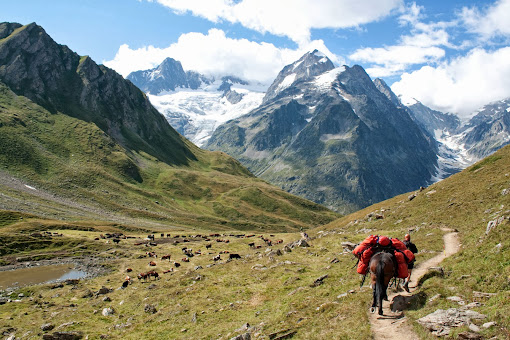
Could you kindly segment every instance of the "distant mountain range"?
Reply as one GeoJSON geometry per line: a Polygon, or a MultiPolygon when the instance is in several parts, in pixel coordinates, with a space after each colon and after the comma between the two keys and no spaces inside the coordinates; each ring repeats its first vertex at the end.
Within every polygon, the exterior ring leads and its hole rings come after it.
{"type": "Polygon", "coordinates": [[[418,101],[414,100],[407,104],[413,118],[430,134],[435,138],[438,144],[439,170],[433,180],[439,180],[459,171],[491,154],[500,148],[510,143],[510,98],[488,104],[480,109],[467,121],[461,121],[458,116],[444,113],[430,109],[418,101]]]}
{"type": "MultiPolygon", "coordinates": [[[[432,110],[416,100],[403,103],[380,78],[371,81],[360,66],[336,68],[328,58],[317,50],[305,55],[297,61],[284,67],[267,90],[259,87],[253,92],[248,82],[232,77],[226,77],[216,80],[192,71],[184,71],[179,62],[169,58],[156,68],[132,73],[127,77],[148,94],[151,101],[177,130],[199,146],[227,152],[237,158],[257,175],[289,191],[344,212],[348,212],[400,192],[443,179],[461,170],[493,152],[510,141],[510,133],[508,129],[509,99],[490,104],[480,109],[470,121],[462,122],[457,115],[432,110]],[[414,146],[419,159],[405,165],[409,168],[420,166],[422,170],[399,175],[395,184],[383,169],[369,170],[378,175],[367,177],[356,170],[361,164],[353,165],[351,159],[348,171],[342,168],[350,157],[334,160],[329,156],[310,156],[331,162],[327,176],[317,169],[306,175],[294,169],[299,162],[292,158],[302,151],[296,151],[295,140],[304,139],[311,127],[311,122],[323,108],[325,98],[337,101],[339,96],[346,103],[372,135],[379,133],[382,137],[368,141],[355,134],[357,143],[352,143],[353,150],[346,152],[359,162],[367,157],[369,143],[375,143],[380,147],[395,148],[394,157],[407,159],[407,151],[400,150],[402,140],[418,142],[421,137],[425,140],[414,146]],[[381,107],[381,93],[388,102],[381,107]],[[391,125],[397,133],[384,129],[391,125]],[[339,182],[349,183],[345,189],[339,182]],[[318,188],[310,183],[322,183],[318,188]],[[340,201],[343,208],[336,208],[340,201]],[[281,113],[285,107],[287,114],[281,113]],[[316,181],[324,175],[324,180],[316,181]]],[[[308,141],[316,144],[319,151],[326,138],[321,131],[308,141]]],[[[343,125],[348,124],[347,117],[335,116],[343,125]]],[[[366,168],[370,162],[366,159],[361,162],[366,168]]],[[[329,127],[334,132],[325,135],[338,135],[334,128],[329,127]]],[[[318,165],[318,159],[308,164],[318,165]]],[[[388,171],[399,173],[394,169],[388,167],[388,171]]],[[[392,164],[385,159],[381,164],[392,164]]],[[[344,137],[345,142],[353,140],[344,137]]]]}
{"type": "Polygon", "coordinates": [[[250,84],[246,81],[232,76],[224,76],[219,79],[205,76],[193,71],[184,71],[180,62],[167,57],[158,67],[149,70],[133,72],[126,77],[142,90],[147,93],[152,103],[167,119],[172,126],[181,134],[199,146],[203,146],[218,126],[227,121],[243,115],[260,105],[263,97],[265,88],[258,84],[250,84]]]}

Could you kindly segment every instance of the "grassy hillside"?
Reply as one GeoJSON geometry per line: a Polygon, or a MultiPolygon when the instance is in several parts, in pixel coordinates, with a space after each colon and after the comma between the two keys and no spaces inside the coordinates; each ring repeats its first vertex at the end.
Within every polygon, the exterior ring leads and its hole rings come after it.
{"type": "Polygon", "coordinates": [[[126,149],[119,145],[94,124],[59,113],[51,113],[24,97],[17,96],[4,85],[0,84],[0,190],[4,195],[0,209],[25,212],[46,219],[116,222],[148,228],[158,228],[193,227],[199,229],[239,229],[285,231],[299,230],[329,222],[337,216],[323,207],[295,197],[273,187],[254,177],[236,161],[225,154],[208,152],[192,147],[197,159],[186,166],[171,166],[145,153],[126,149]]]}
{"type": "MultiPolygon", "coordinates": [[[[50,323],[61,331],[75,331],[94,339],[106,334],[113,338],[227,339],[250,331],[252,339],[272,339],[291,337],[295,339],[372,339],[367,310],[372,296],[369,287],[358,290],[360,278],[353,267],[355,262],[350,252],[343,251],[341,243],[345,241],[357,242],[374,233],[400,237],[409,230],[420,251],[416,257],[419,263],[443,251],[442,228],[456,228],[463,243],[461,251],[441,264],[446,272],[445,277],[432,277],[424,281],[419,291],[422,303],[405,312],[411,321],[437,310],[458,307],[458,303],[445,299],[450,296],[459,296],[468,303],[475,301],[482,303],[473,309],[488,316],[483,322],[495,321],[497,326],[481,331],[484,337],[508,338],[509,278],[508,208],[508,196],[504,190],[510,187],[510,148],[507,147],[461,173],[423,190],[399,196],[310,231],[310,247],[297,247],[285,252],[284,245],[301,238],[298,233],[257,234],[250,238],[232,236],[240,232],[221,232],[220,239],[229,239],[229,243],[190,237],[193,232],[173,231],[170,238],[156,237],[157,246],[150,248],[137,244],[141,239],[123,240],[117,245],[94,239],[100,233],[117,230],[138,238],[145,235],[123,225],[80,225],[64,222],[47,226],[44,221],[17,222],[21,216],[26,221],[33,217],[12,212],[0,215],[3,230],[9,234],[18,233],[28,238],[34,231],[47,229],[62,234],[70,248],[94,255],[94,261],[108,265],[109,273],[77,284],[55,288],[50,284],[21,288],[0,294],[15,299],[21,293],[25,294],[20,302],[3,304],[0,314],[0,329],[19,335],[29,332],[42,335],[41,324],[50,323]],[[162,278],[148,283],[136,280],[125,289],[117,289],[126,276],[128,266],[136,273],[156,269],[162,278]],[[144,253],[149,250],[171,255],[171,263],[156,258],[157,267],[150,267],[144,253]],[[202,251],[187,263],[181,260],[184,256],[181,250],[183,246],[202,251]],[[95,297],[87,292],[97,292],[101,286],[114,289],[105,301],[102,295],[95,297]],[[502,216],[507,217],[486,236],[487,222],[502,216]],[[260,240],[259,235],[284,242],[269,247],[260,240]],[[241,259],[229,261],[224,251],[240,254],[241,259]],[[488,298],[475,298],[473,291],[496,294],[488,298]],[[101,311],[109,306],[116,311],[112,316],[103,316],[101,311]],[[251,242],[263,247],[256,249],[248,247],[251,242]],[[441,296],[432,302],[426,302],[437,293],[441,296]],[[211,258],[219,253],[222,259],[216,262],[211,258]],[[190,243],[181,243],[185,232],[190,243]],[[172,269],[172,273],[163,274],[163,270],[172,269]],[[174,261],[183,264],[175,269],[174,261]],[[313,284],[322,277],[322,284],[313,284]],[[182,240],[178,245],[172,240],[182,240]]],[[[434,339],[429,333],[417,324],[413,324],[421,339],[434,339]]],[[[468,328],[464,326],[454,330],[451,339],[468,328]]],[[[241,200],[251,198],[254,192],[249,195],[235,194],[241,200]]]]}

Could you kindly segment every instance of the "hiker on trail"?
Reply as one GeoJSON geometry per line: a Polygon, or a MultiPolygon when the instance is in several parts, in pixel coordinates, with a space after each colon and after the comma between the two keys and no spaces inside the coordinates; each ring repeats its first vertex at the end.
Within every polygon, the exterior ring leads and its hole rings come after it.
{"type": "MultiPolygon", "coordinates": [[[[404,243],[407,248],[408,249],[414,254],[418,252],[418,250],[416,246],[412,241],[411,243],[410,235],[406,234],[404,238],[404,243]]],[[[406,291],[409,292],[409,288],[408,288],[411,275],[415,260],[408,262],[408,275],[403,286],[406,291]]]]}

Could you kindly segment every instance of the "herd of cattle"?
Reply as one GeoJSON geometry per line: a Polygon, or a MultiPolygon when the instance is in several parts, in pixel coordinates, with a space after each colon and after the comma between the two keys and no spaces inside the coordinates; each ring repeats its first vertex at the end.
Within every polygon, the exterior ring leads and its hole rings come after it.
{"type": "MultiPolygon", "coordinates": [[[[157,241],[155,234],[151,234],[142,242],[136,242],[132,245],[138,246],[153,247],[167,243],[175,244],[202,241],[209,242],[204,245],[208,255],[214,255],[211,261],[216,262],[222,260],[222,255],[229,255],[225,258],[226,262],[237,259],[241,259],[241,255],[236,253],[231,253],[226,250],[222,250],[215,254],[210,251],[214,242],[219,243],[229,244],[230,240],[224,237],[247,238],[251,238],[257,235],[234,234],[226,235],[215,234],[203,235],[174,235],[161,233],[157,241]],[[172,241],[168,242],[171,237],[172,241]]],[[[168,260],[176,268],[180,267],[182,262],[190,262],[191,257],[205,255],[201,249],[195,250],[186,246],[181,248],[183,256],[177,261],[172,261],[172,256],[169,254],[162,255],[158,258],[162,261],[168,260]]],[[[139,281],[144,281],[161,278],[156,270],[151,270],[146,272],[141,272],[136,276],[139,281]]],[[[110,239],[117,244],[123,239],[135,238],[126,236],[121,233],[113,233],[115,234],[106,233],[95,240],[106,239],[110,239]]],[[[154,259],[147,263],[151,267],[156,267],[158,256],[153,249],[145,252],[143,256],[154,259]]],[[[266,246],[283,243],[283,240],[279,239],[274,241],[261,235],[259,237],[266,246]]],[[[122,288],[126,288],[131,282],[131,277],[127,276],[122,284],[122,288]]],[[[252,242],[247,245],[253,249],[259,249],[263,245],[257,245],[256,242],[252,242]]],[[[173,272],[175,268],[163,270],[163,274],[173,272]]],[[[127,273],[132,272],[132,268],[127,268],[127,273]]],[[[269,236],[274,237],[274,235],[269,236]]]]}

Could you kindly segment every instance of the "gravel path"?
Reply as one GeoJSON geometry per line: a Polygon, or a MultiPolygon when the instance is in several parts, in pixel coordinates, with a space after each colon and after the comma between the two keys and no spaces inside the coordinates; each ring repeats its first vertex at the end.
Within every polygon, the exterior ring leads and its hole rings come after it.
{"type": "MultiPolygon", "coordinates": [[[[392,312],[390,308],[390,302],[383,301],[384,316],[379,316],[377,312],[369,315],[374,340],[389,340],[393,339],[398,340],[402,339],[411,340],[419,340],[419,338],[414,332],[411,326],[407,321],[404,312],[392,312]]],[[[409,287],[411,293],[403,292],[396,293],[388,290],[388,300],[391,301],[396,295],[411,296],[414,292],[418,290],[417,283],[422,276],[427,272],[428,268],[436,266],[445,258],[454,254],[460,250],[460,244],[457,232],[451,232],[443,236],[444,244],[444,252],[424,262],[419,264],[413,269],[412,276],[409,287]]],[[[452,231],[448,230],[443,229],[443,231],[452,231]]]]}

